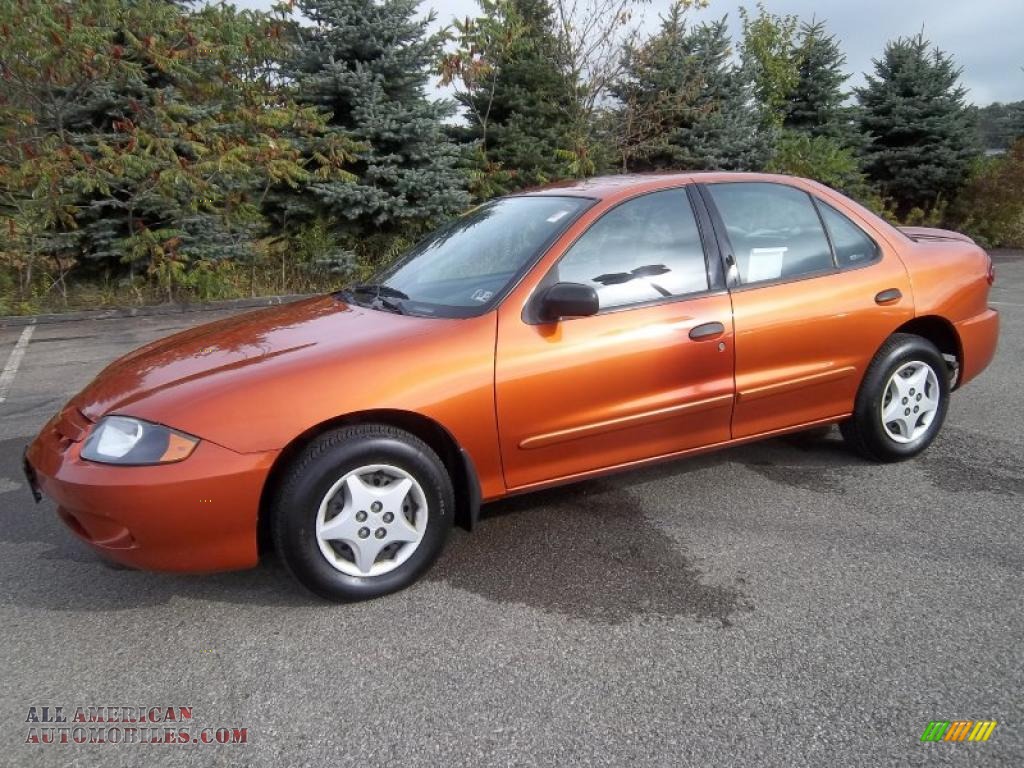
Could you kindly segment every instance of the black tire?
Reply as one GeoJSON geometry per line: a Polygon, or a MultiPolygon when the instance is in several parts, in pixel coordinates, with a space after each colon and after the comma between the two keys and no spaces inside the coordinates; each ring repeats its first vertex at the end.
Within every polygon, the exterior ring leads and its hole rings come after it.
{"type": "Polygon", "coordinates": [[[897,333],[888,338],[871,361],[859,388],[852,417],[839,425],[845,441],[857,452],[872,461],[889,462],[905,460],[918,455],[930,445],[940,430],[948,410],[950,389],[948,368],[942,354],[930,341],[916,335],[897,333]],[[931,422],[923,433],[909,442],[899,442],[888,435],[883,422],[881,410],[888,383],[895,372],[902,366],[911,361],[923,362],[935,372],[939,390],[939,402],[931,422]]]}
{"type": "Polygon", "coordinates": [[[368,424],[345,427],[320,435],[301,452],[285,472],[272,498],[270,509],[272,537],[277,553],[296,579],[315,594],[332,601],[345,602],[369,599],[403,589],[419,578],[433,563],[444,547],[454,516],[454,493],[451,480],[437,454],[425,443],[410,433],[387,425],[368,424]],[[320,550],[316,534],[316,520],[321,502],[334,484],[347,473],[359,467],[385,463],[403,470],[419,483],[426,501],[427,524],[421,540],[408,559],[387,573],[366,577],[347,574],[333,566],[320,550]]]}

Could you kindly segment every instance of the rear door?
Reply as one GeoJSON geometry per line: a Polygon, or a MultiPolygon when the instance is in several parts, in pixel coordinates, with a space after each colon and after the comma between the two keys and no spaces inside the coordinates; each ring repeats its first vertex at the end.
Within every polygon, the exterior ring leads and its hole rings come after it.
{"type": "Polygon", "coordinates": [[[892,330],[913,316],[912,294],[907,274],[897,254],[876,236],[831,205],[800,188],[775,182],[729,182],[707,184],[701,189],[711,209],[725,259],[734,310],[737,399],[732,422],[732,437],[739,438],[849,414],[860,382],[871,358],[892,330]]]}
{"type": "Polygon", "coordinates": [[[601,304],[597,315],[544,323],[531,317],[531,303],[505,302],[499,310],[496,358],[496,402],[504,471],[510,490],[728,440],[733,396],[732,326],[730,301],[719,270],[710,280],[697,217],[686,189],[667,189],[634,197],[603,213],[554,263],[539,267],[532,297],[554,282],[574,282],[594,286],[601,304]]]}

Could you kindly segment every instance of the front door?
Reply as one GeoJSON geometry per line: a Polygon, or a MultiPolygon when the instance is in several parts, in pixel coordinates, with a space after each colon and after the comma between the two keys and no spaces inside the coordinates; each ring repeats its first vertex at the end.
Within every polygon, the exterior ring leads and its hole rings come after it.
{"type": "Polygon", "coordinates": [[[496,361],[496,404],[506,486],[516,489],[728,440],[733,400],[733,335],[729,295],[718,286],[711,287],[699,227],[685,188],[647,193],[616,205],[595,221],[538,280],[533,296],[555,282],[581,283],[595,287],[601,304],[598,315],[547,322],[536,320],[519,304],[508,302],[499,310],[496,361]]]}
{"type": "Polygon", "coordinates": [[[832,205],[792,185],[763,182],[721,182],[705,186],[727,236],[723,248],[730,263],[736,341],[736,404],[731,431],[735,439],[849,414],[868,363],[892,330],[913,317],[912,295],[908,275],[897,254],[832,205]]]}

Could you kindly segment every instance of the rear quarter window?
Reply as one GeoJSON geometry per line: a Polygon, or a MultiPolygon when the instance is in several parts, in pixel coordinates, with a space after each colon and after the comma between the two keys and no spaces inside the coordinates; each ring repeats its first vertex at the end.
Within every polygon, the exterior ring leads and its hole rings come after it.
{"type": "Polygon", "coordinates": [[[841,269],[855,268],[873,262],[879,258],[880,250],[876,242],[848,218],[828,204],[818,199],[817,203],[832,242],[838,265],[841,269]]]}

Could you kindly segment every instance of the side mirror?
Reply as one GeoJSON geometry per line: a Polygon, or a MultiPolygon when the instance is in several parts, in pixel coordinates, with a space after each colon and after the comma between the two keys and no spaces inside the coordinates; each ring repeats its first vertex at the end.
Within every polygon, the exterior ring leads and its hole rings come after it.
{"type": "Polygon", "coordinates": [[[579,283],[559,282],[546,289],[541,297],[539,308],[539,316],[542,321],[551,322],[564,318],[591,316],[596,314],[599,310],[599,298],[594,288],[579,283]]]}

